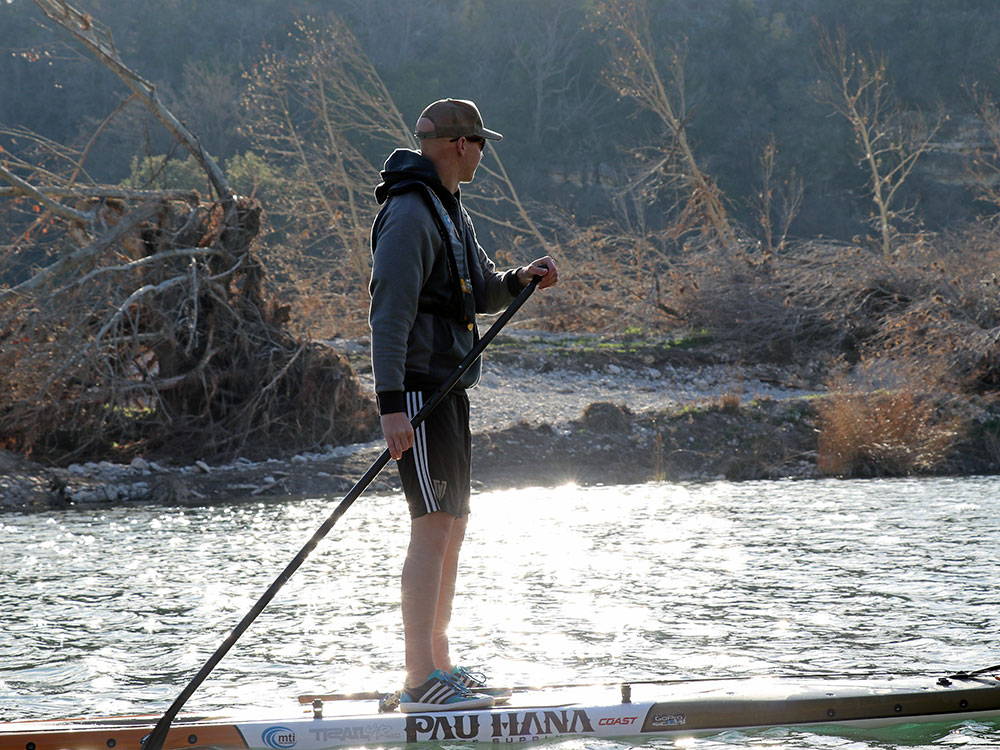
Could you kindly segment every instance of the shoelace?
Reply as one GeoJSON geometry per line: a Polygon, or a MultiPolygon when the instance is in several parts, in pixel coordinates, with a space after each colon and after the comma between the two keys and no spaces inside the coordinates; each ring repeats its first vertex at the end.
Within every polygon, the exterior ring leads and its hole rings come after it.
{"type": "Polygon", "coordinates": [[[465,697],[472,695],[472,691],[460,681],[457,675],[441,672],[444,676],[443,681],[455,690],[460,696],[465,697]]]}
{"type": "Polygon", "coordinates": [[[473,672],[461,666],[451,676],[457,681],[464,681],[469,684],[464,685],[469,689],[484,687],[486,684],[486,678],[484,673],[478,672],[473,672]]]}

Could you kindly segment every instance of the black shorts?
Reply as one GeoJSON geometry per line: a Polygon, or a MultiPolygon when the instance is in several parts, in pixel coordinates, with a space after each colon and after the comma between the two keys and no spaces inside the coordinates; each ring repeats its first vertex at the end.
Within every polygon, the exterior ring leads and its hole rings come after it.
{"type": "MultiPolygon", "coordinates": [[[[471,434],[469,424],[469,401],[465,390],[457,389],[447,395],[415,432],[413,448],[402,455],[397,465],[404,492],[408,502],[411,518],[417,518],[432,512],[443,511],[460,518],[469,514],[471,445],[471,434]]],[[[406,391],[407,416],[412,418],[425,403],[425,391],[406,391]]]]}

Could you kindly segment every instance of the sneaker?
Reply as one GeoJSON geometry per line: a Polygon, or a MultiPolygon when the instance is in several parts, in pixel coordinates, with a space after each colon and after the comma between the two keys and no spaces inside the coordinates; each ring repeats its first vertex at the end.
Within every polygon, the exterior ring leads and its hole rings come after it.
{"type": "Polygon", "coordinates": [[[493,697],[496,703],[506,703],[512,696],[512,692],[509,688],[497,687],[487,687],[487,680],[485,674],[478,672],[473,672],[464,667],[456,666],[451,673],[451,677],[462,686],[473,692],[493,697]]]}
{"type": "Polygon", "coordinates": [[[491,696],[473,692],[456,681],[451,675],[440,670],[435,670],[421,686],[404,688],[399,699],[399,710],[404,713],[491,708],[494,704],[494,700],[491,696]]]}

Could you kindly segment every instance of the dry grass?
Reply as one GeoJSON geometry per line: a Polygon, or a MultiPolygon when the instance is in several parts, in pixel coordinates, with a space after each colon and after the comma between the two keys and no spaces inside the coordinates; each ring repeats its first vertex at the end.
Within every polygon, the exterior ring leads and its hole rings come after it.
{"type": "Polygon", "coordinates": [[[720,411],[730,413],[738,413],[740,409],[742,401],[740,394],[732,391],[730,391],[719,396],[713,405],[720,411]]]}
{"type": "Polygon", "coordinates": [[[819,407],[818,468],[823,474],[846,477],[899,476],[930,472],[941,466],[947,457],[948,451],[964,432],[962,419],[944,414],[932,398],[906,390],[892,392],[840,392],[826,398],[819,407]]]}

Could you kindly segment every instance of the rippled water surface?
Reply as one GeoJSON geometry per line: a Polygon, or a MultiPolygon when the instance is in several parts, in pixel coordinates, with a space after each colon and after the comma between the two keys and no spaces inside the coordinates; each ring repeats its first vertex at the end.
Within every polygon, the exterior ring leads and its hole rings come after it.
{"type": "MultiPolygon", "coordinates": [[[[692,676],[796,675],[819,672],[948,672],[1000,663],[1000,479],[724,483],[526,490],[476,495],[452,630],[453,647],[463,663],[486,666],[499,683],[536,684],[692,676]]],[[[338,497],[287,502],[246,501],[196,508],[147,507],[0,515],[0,719],[93,713],[162,712],[326,516],[338,497]]],[[[293,697],[303,692],[395,689],[402,681],[398,581],[408,523],[401,499],[361,498],[187,704],[194,711],[258,708],[298,710],[293,697]]],[[[693,748],[888,748],[902,740],[827,737],[799,731],[775,730],[759,733],[731,733],[682,743],[693,748]]],[[[1000,727],[969,723],[918,738],[915,746],[1000,746],[1000,727]]],[[[546,743],[550,748],[631,748],[637,745],[590,740],[546,743]]],[[[676,741],[663,739],[644,743],[669,748],[676,741]]]]}

